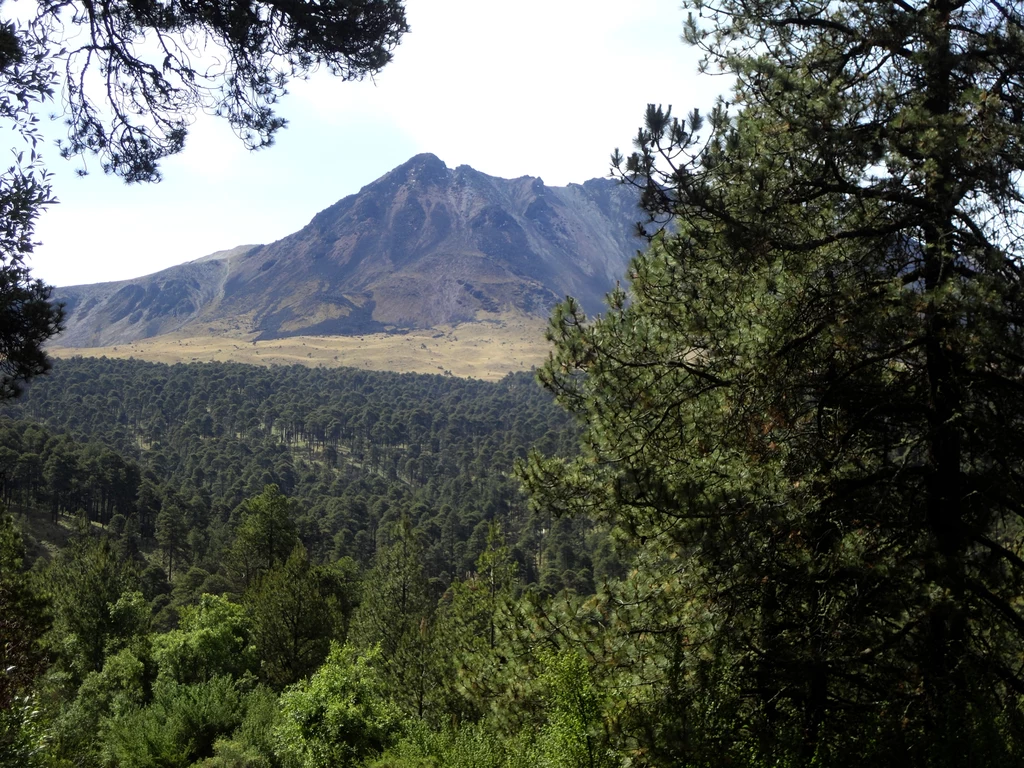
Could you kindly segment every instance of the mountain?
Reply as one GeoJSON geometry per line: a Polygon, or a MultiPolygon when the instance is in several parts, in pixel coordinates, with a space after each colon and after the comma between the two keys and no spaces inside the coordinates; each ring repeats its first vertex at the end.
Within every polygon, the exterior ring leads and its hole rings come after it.
{"type": "Polygon", "coordinates": [[[565,295],[574,295],[591,314],[601,310],[603,296],[611,289],[642,242],[633,235],[639,215],[636,191],[607,178],[550,188],[539,178],[500,179],[463,165],[451,170],[433,154],[421,154],[316,215],[305,228],[272,244],[241,246],[134,280],[60,288],[54,294],[66,305],[67,327],[57,344],[70,347],[110,346],[166,334],[229,335],[268,340],[299,335],[345,335],[433,327],[515,312],[544,317],[565,295]]]}

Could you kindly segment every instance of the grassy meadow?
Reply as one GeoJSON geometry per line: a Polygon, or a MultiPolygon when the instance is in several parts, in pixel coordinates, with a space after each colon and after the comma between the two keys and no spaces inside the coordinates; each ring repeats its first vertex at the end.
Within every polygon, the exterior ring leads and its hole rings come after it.
{"type": "Polygon", "coordinates": [[[116,346],[89,348],[62,347],[55,343],[47,350],[55,358],[74,356],[132,358],[162,363],[228,361],[260,365],[301,365],[329,367],[347,366],[372,370],[443,374],[497,381],[508,373],[527,370],[542,363],[548,353],[548,344],[544,338],[545,321],[521,316],[509,316],[498,320],[488,320],[403,333],[384,333],[355,336],[300,336],[282,339],[253,341],[252,337],[167,335],[116,346]]]}

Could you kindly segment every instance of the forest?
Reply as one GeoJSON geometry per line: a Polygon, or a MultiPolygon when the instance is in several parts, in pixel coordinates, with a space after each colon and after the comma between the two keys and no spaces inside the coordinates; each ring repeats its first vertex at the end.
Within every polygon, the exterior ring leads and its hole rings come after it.
{"type": "MultiPolygon", "coordinates": [[[[551,357],[535,376],[509,376],[497,384],[361,371],[69,360],[47,368],[40,356],[4,371],[0,482],[9,514],[0,522],[0,764],[6,766],[191,767],[468,766],[767,768],[880,765],[949,768],[1020,766],[1024,753],[1024,93],[1024,3],[985,0],[801,1],[690,0],[683,35],[702,55],[702,71],[728,74],[733,90],[708,113],[649,104],[631,151],[612,153],[612,175],[640,189],[647,247],[594,318],[569,297],[550,316],[551,357]]],[[[60,319],[41,311],[44,333],[60,319]]]]}
{"type": "MultiPolygon", "coordinates": [[[[164,566],[172,577],[180,563],[218,562],[239,505],[272,484],[302,509],[295,522],[303,544],[315,559],[350,557],[365,567],[373,555],[377,531],[406,517],[428,544],[428,575],[443,591],[455,576],[470,571],[483,549],[489,523],[500,523],[528,580],[546,584],[548,592],[570,585],[592,590],[593,575],[583,539],[554,543],[538,535],[552,523],[533,519],[511,471],[532,446],[554,454],[574,451],[575,434],[569,417],[540,392],[529,375],[508,376],[499,386],[456,378],[293,367],[265,368],[227,364],[165,366],[134,361],[75,359],[61,362],[17,403],[6,406],[3,444],[7,455],[0,493],[10,508],[48,509],[53,520],[76,515],[105,529],[123,531],[130,519],[134,536],[162,542],[164,566]]],[[[573,522],[574,536],[583,536],[581,525],[573,522]]]]}
{"type": "MultiPolygon", "coordinates": [[[[428,739],[432,749],[455,749],[455,739],[482,739],[477,749],[520,753],[481,730],[458,735],[442,728],[452,717],[476,719],[498,699],[576,660],[545,655],[540,643],[524,640],[524,658],[501,638],[518,636],[535,618],[528,604],[555,595],[587,595],[623,569],[605,527],[531,511],[514,475],[514,464],[534,448],[554,454],[574,452],[579,430],[527,374],[511,375],[496,384],[445,377],[291,367],[262,368],[228,364],[159,365],[137,361],[77,358],[58,362],[50,375],[31,384],[20,400],[6,404],[0,424],[0,494],[14,517],[4,520],[1,600],[4,610],[4,764],[74,765],[355,765],[428,739]],[[296,717],[327,718],[318,725],[281,720],[285,696],[295,696],[296,717]],[[470,693],[462,662],[475,665],[489,690],[470,693]]],[[[516,714],[516,733],[540,716],[541,694],[533,690],[532,715],[516,714]]]]}

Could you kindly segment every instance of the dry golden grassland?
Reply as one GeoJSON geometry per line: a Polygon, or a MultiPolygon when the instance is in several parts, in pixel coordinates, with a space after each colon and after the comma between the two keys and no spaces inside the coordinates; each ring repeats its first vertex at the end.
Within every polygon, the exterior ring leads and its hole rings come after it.
{"type": "Polygon", "coordinates": [[[185,337],[169,335],[111,347],[91,348],[48,347],[48,352],[55,358],[77,356],[133,358],[163,363],[229,361],[260,365],[291,364],[330,367],[344,366],[376,370],[441,374],[447,372],[456,376],[496,381],[510,372],[526,370],[539,365],[547,358],[549,346],[544,337],[545,321],[521,316],[505,316],[497,320],[487,320],[401,334],[369,334],[362,336],[304,336],[275,340],[253,342],[251,338],[220,336],[185,337]]]}

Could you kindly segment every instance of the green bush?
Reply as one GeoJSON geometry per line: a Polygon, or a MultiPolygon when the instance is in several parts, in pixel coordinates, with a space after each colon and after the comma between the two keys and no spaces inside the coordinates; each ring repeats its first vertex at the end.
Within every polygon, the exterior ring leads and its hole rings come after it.
{"type": "Polygon", "coordinates": [[[352,648],[334,643],[326,661],[315,674],[285,691],[281,697],[282,720],[275,730],[278,753],[286,765],[304,768],[344,768],[358,764],[381,753],[400,736],[403,728],[403,717],[400,710],[387,695],[379,673],[373,664],[377,651],[361,656],[352,648]]]}

